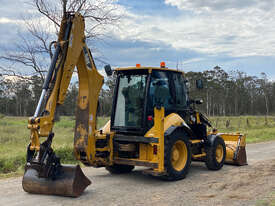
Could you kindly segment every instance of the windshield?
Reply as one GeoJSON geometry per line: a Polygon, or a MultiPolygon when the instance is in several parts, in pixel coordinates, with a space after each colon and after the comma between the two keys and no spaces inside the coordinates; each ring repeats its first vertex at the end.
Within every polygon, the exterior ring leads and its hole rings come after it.
{"type": "Polygon", "coordinates": [[[119,79],[119,84],[117,96],[117,100],[115,112],[114,125],[116,127],[141,127],[142,120],[143,116],[143,112],[145,96],[145,89],[146,85],[147,75],[143,75],[139,74],[139,75],[128,74],[126,75],[121,75],[119,79]]]}

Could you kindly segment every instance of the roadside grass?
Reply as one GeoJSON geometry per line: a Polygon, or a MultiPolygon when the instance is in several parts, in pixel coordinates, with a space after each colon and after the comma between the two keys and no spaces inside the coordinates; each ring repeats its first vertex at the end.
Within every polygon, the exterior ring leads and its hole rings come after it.
{"type": "MultiPolygon", "coordinates": [[[[27,117],[2,117],[0,120],[0,178],[19,175],[23,173],[25,163],[26,159],[26,149],[29,143],[30,132],[27,128],[27,117]]],[[[62,116],[59,122],[55,122],[54,131],[55,135],[53,143],[53,148],[61,159],[62,163],[70,164],[77,163],[73,155],[73,149],[74,127],[75,122],[74,117],[68,117],[62,116]]],[[[97,127],[99,128],[103,126],[109,119],[108,117],[98,117],[97,127]]],[[[44,137],[41,141],[44,141],[44,137]]]]}
{"type": "MultiPolygon", "coordinates": [[[[24,169],[26,154],[26,149],[29,142],[29,138],[30,132],[27,128],[27,117],[18,117],[0,116],[0,178],[12,176],[22,175],[24,169]]],[[[243,116],[239,117],[210,117],[213,127],[218,128],[218,132],[239,132],[247,134],[247,142],[251,143],[264,141],[275,140],[275,117],[271,116],[266,118],[263,116],[243,116]]],[[[53,143],[53,147],[57,154],[61,159],[62,163],[70,164],[78,162],[74,158],[73,153],[73,149],[74,127],[75,121],[74,117],[62,116],[59,122],[55,122],[54,131],[55,135],[53,143]]],[[[109,117],[99,117],[97,123],[98,128],[102,127],[109,119],[109,117]]]]}
{"type": "Polygon", "coordinates": [[[255,143],[264,141],[275,140],[275,116],[267,116],[269,117],[261,116],[240,116],[238,117],[211,117],[210,120],[212,122],[212,126],[218,129],[218,132],[239,132],[245,134],[247,138],[246,139],[247,143],[255,143]]]}
{"type": "Polygon", "coordinates": [[[256,202],[255,206],[275,206],[275,191],[271,192],[262,199],[256,201],[256,202]]]}

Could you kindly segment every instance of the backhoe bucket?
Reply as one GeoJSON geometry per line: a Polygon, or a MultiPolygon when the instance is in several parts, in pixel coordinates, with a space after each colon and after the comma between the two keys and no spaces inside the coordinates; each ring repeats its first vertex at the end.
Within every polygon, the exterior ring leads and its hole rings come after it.
{"type": "Polygon", "coordinates": [[[83,173],[79,165],[75,166],[71,166],[67,165],[61,167],[61,172],[54,180],[50,178],[40,178],[36,169],[32,167],[27,168],[24,175],[22,183],[23,188],[25,192],[38,194],[55,195],[77,197],[81,195],[87,186],[91,184],[91,182],[83,173]]]}
{"type": "Polygon", "coordinates": [[[223,138],[226,146],[226,156],[225,163],[237,165],[241,166],[243,165],[247,165],[247,160],[246,151],[245,146],[246,148],[246,136],[239,133],[229,134],[224,133],[222,134],[217,134],[223,138]]]}

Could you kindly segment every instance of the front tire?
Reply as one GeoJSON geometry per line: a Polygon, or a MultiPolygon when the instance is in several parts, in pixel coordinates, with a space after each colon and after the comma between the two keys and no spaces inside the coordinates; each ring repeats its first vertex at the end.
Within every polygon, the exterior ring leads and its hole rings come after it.
{"type": "Polygon", "coordinates": [[[171,181],[179,180],[185,178],[189,170],[191,162],[191,157],[190,144],[185,134],[180,132],[174,132],[173,134],[166,137],[165,138],[165,149],[164,164],[166,171],[166,175],[162,176],[163,179],[171,181]]]}
{"type": "Polygon", "coordinates": [[[107,166],[104,168],[108,171],[110,172],[108,173],[115,174],[121,174],[130,173],[134,168],[134,166],[130,165],[125,165],[115,164],[111,166],[107,166]]]}
{"type": "Polygon", "coordinates": [[[205,163],[208,169],[211,170],[218,170],[222,168],[223,167],[226,155],[226,149],[224,141],[221,137],[217,136],[214,140],[212,144],[207,147],[206,152],[206,159],[205,163]]]}

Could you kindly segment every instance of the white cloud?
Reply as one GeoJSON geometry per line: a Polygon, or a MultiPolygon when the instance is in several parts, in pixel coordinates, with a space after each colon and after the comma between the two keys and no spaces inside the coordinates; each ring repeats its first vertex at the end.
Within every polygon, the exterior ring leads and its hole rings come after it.
{"type": "Polygon", "coordinates": [[[179,65],[183,65],[192,63],[196,62],[200,62],[206,59],[204,58],[194,58],[192,59],[187,60],[183,61],[181,61],[180,60],[179,65]]]}
{"type": "MultiPolygon", "coordinates": [[[[116,7],[115,14],[122,14],[122,19],[120,20],[119,29],[114,29],[113,25],[105,29],[107,36],[113,36],[122,40],[142,41],[156,44],[150,49],[158,52],[159,48],[163,48],[163,45],[171,46],[177,50],[188,49],[214,56],[218,56],[219,54],[237,57],[258,55],[263,56],[274,56],[275,52],[275,40],[274,36],[275,32],[275,8],[274,4],[275,0],[219,0],[165,0],[166,4],[179,10],[181,14],[162,15],[161,11],[150,14],[143,14],[139,10],[138,14],[128,8],[116,3],[117,0],[112,0],[116,7]],[[160,46],[155,45],[160,44],[160,46]]],[[[44,18],[35,16],[30,21],[40,22],[41,28],[50,27],[50,31],[54,34],[55,28],[44,18]]],[[[0,24],[17,24],[22,28],[24,24],[18,18],[14,19],[11,17],[0,17],[0,24]]],[[[197,62],[201,59],[191,59],[182,64],[187,64],[193,62],[197,62]]],[[[6,33],[2,26],[3,34],[6,33]]],[[[87,23],[87,27],[92,26],[87,23]]]]}
{"type": "Polygon", "coordinates": [[[15,20],[3,17],[1,18],[0,19],[0,24],[14,23],[20,23],[20,20],[15,20]]]}
{"type": "Polygon", "coordinates": [[[213,0],[209,1],[203,0],[165,0],[166,4],[178,7],[179,9],[186,10],[191,10],[196,12],[211,11],[216,11],[233,10],[240,10],[252,8],[257,8],[263,10],[268,10],[273,7],[274,7],[274,0],[213,0]]]}
{"type": "Polygon", "coordinates": [[[126,12],[126,18],[121,19],[120,30],[115,30],[114,35],[122,39],[140,40],[147,42],[158,42],[169,45],[177,49],[191,49],[200,52],[213,55],[220,54],[225,54],[236,57],[240,56],[267,55],[275,55],[275,41],[274,37],[275,29],[275,15],[274,0],[264,0],[260,1],[252,0],[232,0],[234,1],[218,0],[209,1],[201,0],[196,1],[186,0],[166,0],[165,3],[176,7],[182,11],[182,14],[177,16],[162,16],[159,14],[154,16],[146,15],[137,15],[124,8],[126,12]]]}

